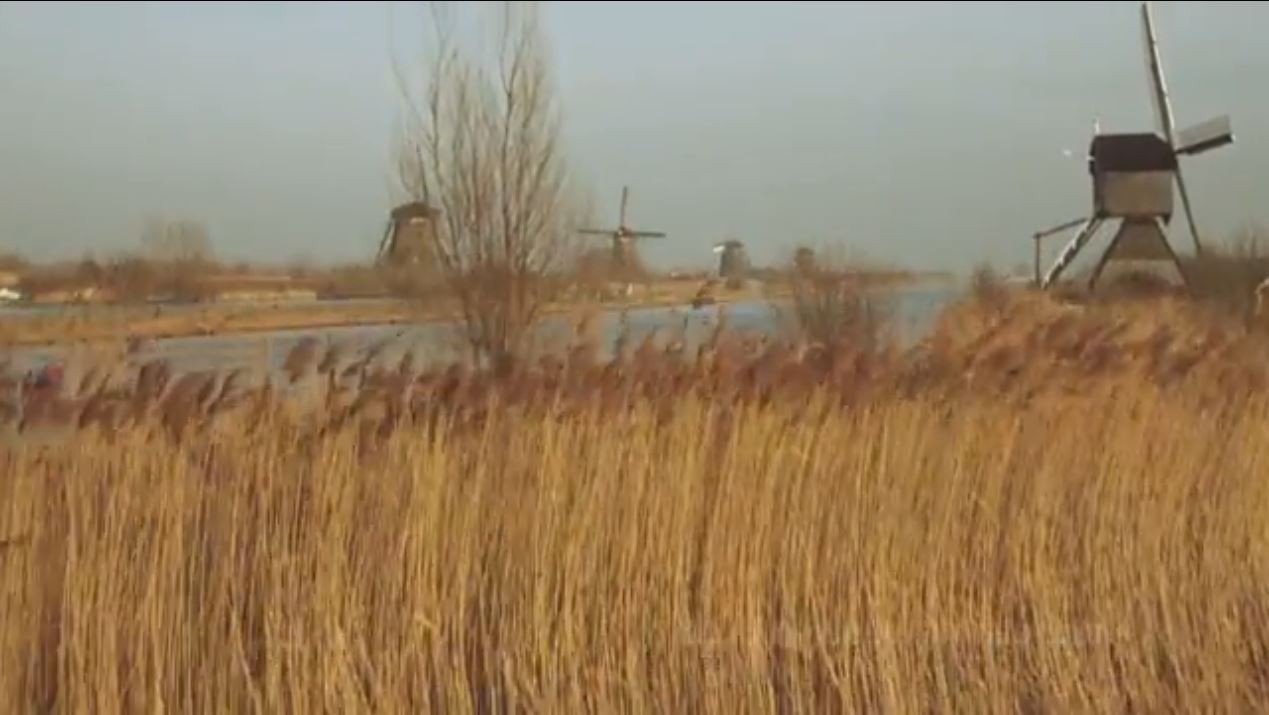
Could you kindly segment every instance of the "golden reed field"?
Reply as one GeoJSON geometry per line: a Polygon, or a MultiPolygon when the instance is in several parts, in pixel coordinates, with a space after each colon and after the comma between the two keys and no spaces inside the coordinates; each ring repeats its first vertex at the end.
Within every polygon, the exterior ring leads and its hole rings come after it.
{"type": "Polygon", "coordinates": [[[921,350],[903,354],[717,338],[692,362],[667,345],[645,344],[607,365],[585,360],[582,348],[493,381],[457,368],[433,373],[299,356],[292,371],[318,386],[318,410],[290,408],[269,388],[224,374],[172,378],[153,364],[127,382],[97,376],[26,405],[21,429],[60,421],[81,432],[76,441],[16,440],[0,451],[0,702],[8,712],[1024,712],[1258,712],[1269,706],[1269,355],[1264,336],[1177,302],[1073,307],[1034,297],[952,311],[921,350]]]}

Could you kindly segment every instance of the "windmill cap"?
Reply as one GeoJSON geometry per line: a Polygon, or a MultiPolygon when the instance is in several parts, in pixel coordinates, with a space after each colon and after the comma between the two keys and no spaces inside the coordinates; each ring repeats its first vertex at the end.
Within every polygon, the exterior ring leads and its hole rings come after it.
{"type": "Polygon", "coordinates": [[[432,207],[425,203],[420,201],[404,203],[392,209],[390,213],[391,218],[395,221],[414,218],[427,218],[440,214],[439,210],[432,207]]]}
{"type": "Polygon", "coordinates": [[[1132,134],[1104,134],[1095,136],[1091,142],[1090,151],[1094,170],[1099,172],[1114,171],[1162,171],[1175,170],[1177,166],[1177,158],[1171,146],[1164,139],[1153,133],[1134,133],[1132,134]]]}

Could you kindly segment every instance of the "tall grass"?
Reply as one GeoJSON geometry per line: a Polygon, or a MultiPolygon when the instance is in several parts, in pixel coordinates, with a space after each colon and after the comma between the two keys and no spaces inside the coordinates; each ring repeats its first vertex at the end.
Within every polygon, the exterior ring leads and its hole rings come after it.
{"type": "Polygon", "coordinates": [[[1208,248],[1201,257],[1188,259],[1186,266],[1196,296],[1226,313],[1247,320],[1256,318],[1257,286],[1269,276],[1269,231],[1264,226],[1246,226],[1225,242],[1208,248]]]}
{"type": "Polygon", "coordinates": [[[130,433],[60,451],[22,445],[0,455],[0,678],[0,703],[13,712],[312,712],[413,711],[720,712],[799,711],[912,712],[1197,712],[1261,710],[1269,694],[1269,481],[1269,413],[1261,399],[1201,415],[1146,387],[1092,411],[1084,401],[1049,400],[1025,410],[968,398],[954,402],[891,399],[848,412],[823,404],[720,407],[697,397],[676,398],[668,415],[647,401],[618,416],[589,408],[567,416],[493,411],[477,426],[448,418],[396,431],[371,451],[350,429],[301,440],[288,428],[222,426],[184,444],[130,433]]]}
{"type": "Polygon", "coordinates": [[[1269,398],[1264,337],[1186,313],[1179,303],[1074,306],[1017,296],[1001,311],[972,302],[947,315],[927,345],[909,355],[870,355],[838,346],[754,344],[720,333],[691,358],[647,342],[597,366],[585,346],[495,379],[460,368],[419,372],[409,363],[300,350],[287,361],[299,382],[258,385],[240,374],[176,373],[150,362],[125,386],[90,374],[66,378],[60,395],[27,389],[15,438],[0,451],[0,705],[13,712],[509,712],[1242,712],[1263,710],[1269,695],[1269,398]],[[38,442],[43,427],[61,420],[79,428],[74,442],[38,442]],[[309,387],[317,396],[304,410],[277,395],[309,387]]]}

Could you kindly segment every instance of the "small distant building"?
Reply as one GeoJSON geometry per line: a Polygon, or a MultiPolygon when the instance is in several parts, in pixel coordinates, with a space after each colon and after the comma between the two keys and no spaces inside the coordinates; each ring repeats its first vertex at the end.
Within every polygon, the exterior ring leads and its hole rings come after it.
{"type": "Polygon", "coordinates": [[[22,299],[22,294],[17,290],[20,282],[20,277],[17,273],[10,271],[0,271],[0,303],[14,302],[22,299]]]}

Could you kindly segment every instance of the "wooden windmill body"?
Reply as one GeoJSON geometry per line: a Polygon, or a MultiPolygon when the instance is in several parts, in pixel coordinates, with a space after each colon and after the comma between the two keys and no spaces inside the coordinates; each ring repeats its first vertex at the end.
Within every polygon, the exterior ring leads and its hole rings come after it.
{"type": "Polygon", "coordinates": [[[610,264],[616,277],[625,283],[625,291],[628,296],[633,292],[633,284],[636,272],[642,268],[634,248],[636,240],[647,238],[664,238],[666,234],[662,232],[631,229],[626,223],[629,192],[627,187],[623,187],[620,206],[618,226],[612,229],[600,229],[592,228],[582,229],[578,232],[585,235],[605,236],[611,240],[610,264]]]}
{"type": "Polygon", "coordinates": [[[377,262],[398,267],[429,263],[433,254],[432,244],[435,239],[436,223],[440,215],[438,210],[423,202],[409,202],[396,207],[391,211],[377,254],[377,262]]]}
{"type": "Polygon", "coordinates": [[[1149,262],[1166,261],[1174,265],[1182,283],[1186,281],[1185,271],[1166,235],[1174,210],[1173,184],[1177,187],[1197,252],[1201,254],[1202,247],[1188,192],[1182,176],[1179,156],[1198,154],[1233,142],[1229,119],[1223,116],[1178,133],[1174,129],[1174,118],[1159,57],[1149,2],[1143,2],[1141,11],[1153,101],[1159,132],[1104,134],[1095,131],[1088,151],[1088,167],[1092,180],[1092,215],[1034,233],[1036,282],[1043,288],[1052,285],[1093,237],[1102,224],[1113,219],[1119,221],[1118,229],[1094,269],[1088,284],[1093,287],[1107,264],[1114,261],[1149,262]],[[1040,275],[1040,240],[1080,225],[1080,229],[1044,276],[1040,275]]]}

